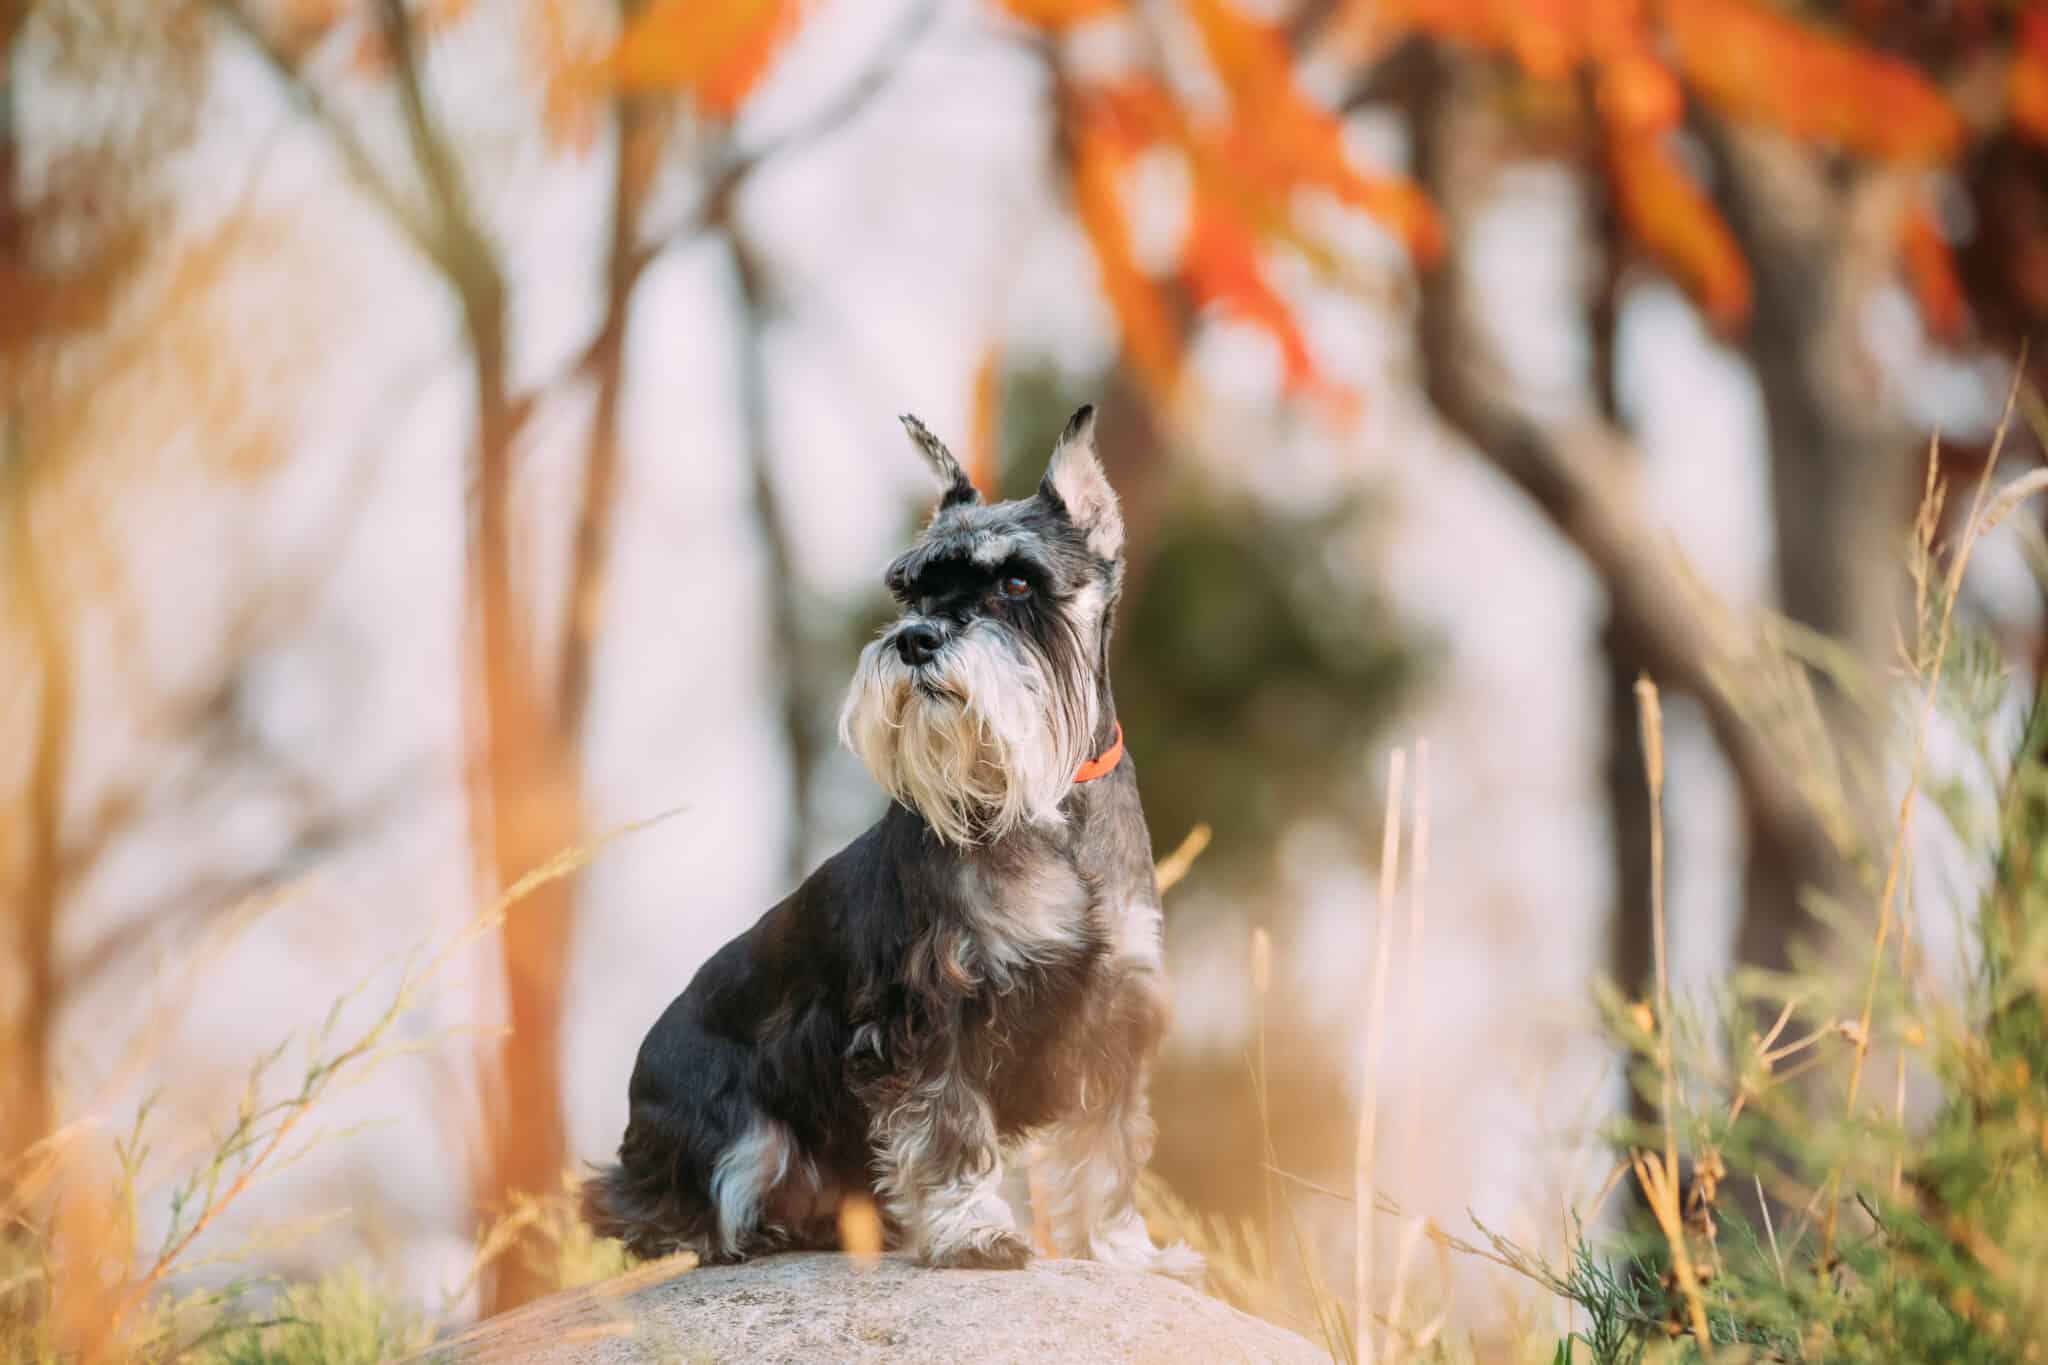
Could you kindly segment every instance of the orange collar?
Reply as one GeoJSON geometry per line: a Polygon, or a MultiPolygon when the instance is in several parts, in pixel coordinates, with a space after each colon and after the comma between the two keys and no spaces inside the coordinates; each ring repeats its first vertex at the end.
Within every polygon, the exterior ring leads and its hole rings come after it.
{"type": "Polygon", "coordinates": [[[1116,767],[1123,757],[1124,747],[1120,722],[1116,722],[1113,742],[1105,751],[1081,765],[1074,779],[1076,784],[1087,783],[1106,775],[1116,767]]]}

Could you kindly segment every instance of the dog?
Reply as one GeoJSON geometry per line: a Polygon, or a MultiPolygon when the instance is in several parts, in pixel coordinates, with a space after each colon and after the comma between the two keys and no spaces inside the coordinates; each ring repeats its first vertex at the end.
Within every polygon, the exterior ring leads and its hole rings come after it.
{"type": "Polygon", "coordinates": [[[952,453],[912,416],[901,421],[945,487],[922,537],[888,567],[884,581],[902,614],[863,650],[840,720],[840,737],[893,800],[885,815],[705,964],[645,1037],[629,1085],[630,1116],[616,1160],[584,1184],[585,1218],[644,1257],[689,1250],[709,1264],[776,1250],[836,1248],[843,1202],[874,1200],[888,1243],[935,1267],[1019,1268],[1034,1254],[1000,1189],[1005,1157],[1030,1142],[1057,1252],[1201,1283],[1203,1260],[1184,1244],[1156,1247],[1134,1205],[1135,1185],[1155,1143],[1147,1081],[1169,1021],[1158,890],[1136,779],[1113,703],[1107,658],[1124,569],[1124,522],[1094,447],[1094,409],[1083,406],[1065,428],[1034,497],[986,505],[952,453]]]}

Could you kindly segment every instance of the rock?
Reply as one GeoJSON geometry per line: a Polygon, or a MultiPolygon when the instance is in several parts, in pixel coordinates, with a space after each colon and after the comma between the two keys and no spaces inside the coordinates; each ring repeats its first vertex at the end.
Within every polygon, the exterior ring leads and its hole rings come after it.
{"type": "Polygon", "coordinates": [[[426,1365],[494,1365],[499,1362],[611,1365],[663,1361],[806,1365],[952,1365],[964,1361],[1063,1365],[1067,1362],[1134,1362],[1191,1365],[1231,1362],[1328,1365],[1328,1356],[1304,1339],[1167,1279],[1083,1261],[1043,1260],[1022,1271],[931,1270],[894,1255],[866,1263],[833,1254],[789,1254],[735,1266],[688,1270],[660,1261],[591,1288],[558,1294],[480,1324],[414,1358],[426,1365]]]}

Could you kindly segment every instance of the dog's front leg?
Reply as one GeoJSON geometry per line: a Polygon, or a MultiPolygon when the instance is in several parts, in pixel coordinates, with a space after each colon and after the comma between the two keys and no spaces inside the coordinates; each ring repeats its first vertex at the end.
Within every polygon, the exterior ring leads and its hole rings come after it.
{"type": "Polygon", "coordinates": [[[1151,1152],[1155,1135],[1142,1078],[1114,1103],[1075,1116],[1049,1129],[1041,1139],[1040,1186],[1049,1198],[1049,1220],[1054,1243],[1061,1254],[1166,1275],[1200,1288],[1207,1269],[1202,1256],[1182,1241],[1163,1248],[1155,1246],[1134,1202],[1137,1178],[1151,1152]]]}
{"type": "Polygon", "coordinates": [[[908,1232],[919,1258],[931,1266],[1014,1269],[1027,1264],[1031,1254],[1028,1242],[1017,1234],[1010,1206],[1001,1194],[1002,1164],[999,1140],[988,1101],[958,1073],[945,1069],[919,1082],[877,1114],[873,1128],[880,1195],[893,1219],[908,1232]]]}

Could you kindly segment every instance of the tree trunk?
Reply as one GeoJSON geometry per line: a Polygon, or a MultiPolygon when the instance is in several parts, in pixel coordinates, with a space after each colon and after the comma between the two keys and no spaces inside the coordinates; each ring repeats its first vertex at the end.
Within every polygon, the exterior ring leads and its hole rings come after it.
{"type": "MultiPolygon", "coordinates": [[[[1913,437],[1897,418],[1859,336],[1861,305],[1887,274],[1906,182],[1896,174],[1873,170],[1851,172],[1772,134],[1708,130],[1719,168],[1718,198],[1755,277],[1755,309],[1745,346],[1763,398],[1768,433],[1778,590],[1784,614],[1843,647],[1863,678],[1880,689],[1903,599],[1902,537],[1911,515],[1913,437]]],[[[1806,925],[1805,895],[1853,896],[1850,865],[1822,849],[1787,845],[1752,817],[1737,957],[1746,964],[1785,970],[1806,925]]],[[[1858,829],[1879,827],[1881,716],[1823,675],[1815,689],[1858,829]]]]}
{"type": "MultiPolygon", "coordinates": [[[[68,644],[37,553],[30,496],[29,458],[16,374],[0,374],[0,504],[4,504],[8,579],[17,595],[33,659],[38,704],[27,788],[15,839],[0,838],[0,884],[10,892],[4,941],[0,941],[0,1209],[6,1206],[8,1192],[23,1175],[25,1154],[51,1130],[53,1118],[48,1031],[56,1000],[52,950],[61,879],[60,825],[71,734],[68,644]]],[[[0,0],[0,275],[26,271],[27,228],[21,207],[11,41],[25,10],[16,2],[0,0]]]]}
{"type": "MultiPolygon", "coordinates": [[[[1652,814],[1636,682],[1651,671],[1649,655],[1624,617],[1610,606],[1600,637],[1600,656],[1605,668],[1607,745],[1603,772],[1610,826],[1610,866],[1613,878],[1609,966],[1618,989],[1634,998],[1648,998],[1653,988],[1652,814]]],[[[1587,311],[1590,369],[1588,380],[1597,412],[1618,431],[1624,427],[1619,390],[1618,332],[1626,248],[1606,176],[1606,151],[1597,129],[1583,158],[1589,247],[1597,274],[1587,311]]],[[[1646,1126],[1657,1118],[1652,1097],[1631,1085],[1627,1092],[1630,1118],[1646,1126]]],[[[1590,103],[1597,96],[1589,79],[1581,96],[1590,103]]]]}
{"type": "MultiPolygon", "coordinates": [[[[564,728],[545,700],[513,590],[512,458],[520,418],[509,389],[507,285],[429,108],[414,30],[402,0],[382,0],[379,17],[389,45],[409,147],[431,201],[430,256],[460,304],[475,384],[477,507],[467,569],[472,633],[469,740],[472,851],[482,894],[494,901],[529,872],[579,840],[581,823],[574,761],[564,728]]],[[[559,1188],[568,1167],[560,1078],[560,1023],[574,902],[572,878],[550,880],[509,907],[499,934],[508,1026],[494,1057],[483,1061],[484,1168],[476,1177],[473,1202],[480,1222],[505,1213],[523,1196],[544,1196],[559,1188]]],[[[495,1314],[552,1288],[533,1239],[519,1239],[492,1266],[484,1287],[485,1312],[495,1314]]]]}
{"type": "Polygon", "coordinates": [[[5,502],[8,574],[26,627],[36,688],[34,746],[16,839],[0,843],[0,874],[11,888],[5,942],[0,944],[0,1208],[17,1181],[28,1175],[27,1153],[51,1132],[54,1118],[49,1061],[49,1029],[56,1002],[53,945],[62,882],[61,826],[72,725],[68,648],[61,611],[52,599],[35,535],[21,417],[13,410],[0,410],[0,499],[5,502]]]}
{"type": "Polygon", "coordinates": [[[791,822],[785,847],[786,873],[792,885],[805,874],[811,853],[811,798],[821,745],[813,727],[806,641],[794,560],[774,479],[764,361],[761,351],[768,303],[758,261],[741,231],[727,219],[725,224],[741,311],[737,342],[741,352],[743,442],[755,519],[763,553],[771,685],[777,690],[779,715],[789,764],[788,798],[791,822]]]}
{"type": "MultiPolygon", "coordinates": [[[[480,844],[486,896],[501,895],[519,879],[579,839],[581,826],[574,761],[564,732],[540,694],[512,586],[510,494],[512,426],[503,385],[503,315],[498,309],[470,321],[478,392],[479,501],[470,567],[477,671],[482,703],[482,733],[473,737],[480,790],[473,788],[472,833],[480,844]]],[[[486,1163],[476,1201],[481,1219],[504,1213],[522,1196],[551,1194],[563,1180],[568,1163],[560,1080],[560,1022],[574,901],[570,878],[547,882],[510,907],[499,935],[508,1026],[493,1062],[485,1062],[486,1163]]],[[[529,1258],[530,1246],[519,1241],[494,1266],[486,1286],[486,1313],[500,1312],[553,1288],[529,1258]]]]}
{"type": "MultiPolygon", "coordinates": [[[[1582,556],[1608,595],[1609,791],[1614,801],[1618,907],[1616,964],[1624,989],[1645,979],[1649,960],[1648,871],[1635,860],[1647,850],[1648,812],[1638,804],[1643,780],[1631,693],[1636,674],[1647,671],[1668,692],[1692,695],[1734,771],[1753,834],[1751,846],[1799,879],[1821,875],[1835,863],[1828,831],[1802,795],[1783,755],[1757,734],[1720,686],[1719,625],[1699,607],[1694,589],[1673,564],[1662,537],[1645,522],[1627,467],[1627,443],[1610,420],[1543,426],[1521,412],[1490,370],[1462,288],[1455,245],[1449,262],[1423,277],[1417,331],[1424,386],[1439,414],[1525,494],[1582,556]]],[[[1415,176],[1445,214],[1447,232],[1454,245],[1484,192],[1492,130],[1473,70],[1420,43],[1411,50],[1404,99],[1411,113],[1415,176]]]]}

